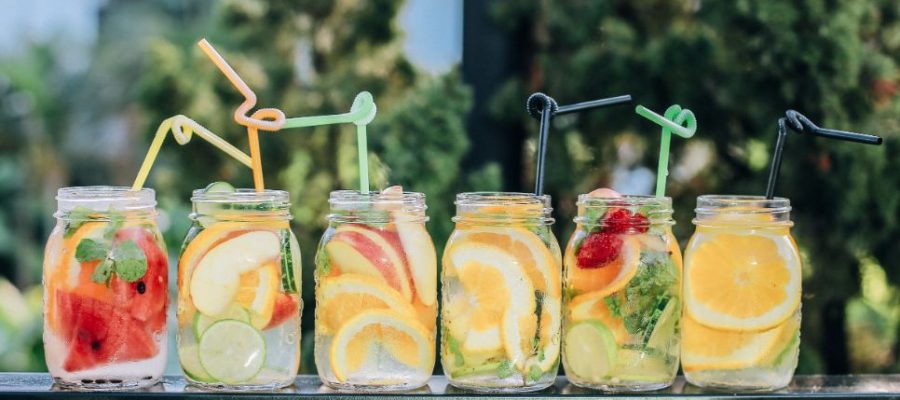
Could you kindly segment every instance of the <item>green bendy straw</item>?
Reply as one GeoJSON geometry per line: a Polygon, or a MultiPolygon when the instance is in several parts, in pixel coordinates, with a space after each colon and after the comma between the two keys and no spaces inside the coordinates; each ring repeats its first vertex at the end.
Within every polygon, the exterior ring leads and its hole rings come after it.
{"type": "Polygon", "coordinates": [[[696,120],[694,114],[688,109],[683,109],[676,104],[669,107],[662,116],[639,104],[634,111],[638,114],[662,127],[656,191],[656,197],[663,197],[665,192],[665,186],[668,173],[668,161],[670,149],[671,135],[673,133],[686,139],[690,138],[695,134],[697,126],[696,120]],[[686,127],[681,125],[686,123],[686,127]]]}
{"type": "Polygon", "coordinates": [[[363,91],[356,96],[348,113],[334,115],[312,116],[286,119],[283,128],[296,128],[317,126],[335,124],[352,123],[357,126],[357,139],[360,187],[360,192],[365,194],[369,193],[369,184],[367,152],[367,134],[366,127],[375,117],[377,110],[373,97],[369,92],[363,91]]]}

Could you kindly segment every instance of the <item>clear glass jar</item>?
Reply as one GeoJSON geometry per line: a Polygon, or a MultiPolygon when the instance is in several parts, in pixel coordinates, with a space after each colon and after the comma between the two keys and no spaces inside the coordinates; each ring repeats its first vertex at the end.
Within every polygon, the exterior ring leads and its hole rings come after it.
{"type": "Polygon", "coordinates": [[[179,262],[177,321],[177,346],[180,363],[187,379],[192,384],[211,389],[238,390],[258,390],[278,388],[293,384],[299,368],[300,359],[301,273],[301,262],[299,245],[289,226],[290,218],[288,192],[276,190],[255,191],[251,189],[230,189],[223,191],[195,190],[191,199],[193,203],[192,225],[184,241],[179,262]]]}
{"type": "Polygon", "coordinates": [[[615,391],[657,390],[671,385],[678,369],[681,309],[681,289],[682,261],[679,246],[671,231],[672,221],[671,199],[645,196],[628,196],[617,198],[592,197],[583,193],[578,199],[577,226],[566,248],[564,260],[563,363],[568,380],[578,386],[615,391]]]}
{"type": "Polygon", "coordinates": [[[756,196],[705,195],[698,197],[695,220],[696,230],[686,249],[684,290],[685,306],[682,329],[682,366],[686,379],[693,385],[738,390],[770,390],[788,386],[797,365],[801,311],[801,260],[797,246],[791,235],[790,204],[788,199],[778,198],[769,200],[756,196]]]}
{"type": "Polygon", "coordinates": [[[166,359],[166,321],[168,266],[166,248],[156,224],[155,195],[152,189],[133,191],[125,187],[90,186],[61,188],[56,198],[58,202],[57,223],[48,240],[45,251],[43,273],[44,301],[44,325],[43,338],[46,363],[51,376],[56,383],[66,388],[94,390],[123,389],[150,386],[159,381],[164,371],[166,359]]]}
{"type": "Polygon", "coordinates": [[[427,220],[424,194],[388,190],[363,194],[357,191],[342,190],[331,192],[330,199],[331,211],[328,228],[321,239],[316,258],[316,289],[315,356],[319,376],[323,383],[333,388],[348,390],[386,391],[409,390],[424,386],[433,373],[435,348],[435,331],[437,308],[437,277],[435,248],[425,226],[427,220]]]}
{"type": "Polygon", "coordinates": [[[461,388],[492,392],[516,392],[540,390],[553,384],[559,365],[561,315],[561,257],[558,243],[549,226],[555,221],[551,218],[550,197],[523,193],[498,193],[481,192],[457,194],[456,227],[445,248],[442,264],[441,361],[450,384],[461,388]]]}

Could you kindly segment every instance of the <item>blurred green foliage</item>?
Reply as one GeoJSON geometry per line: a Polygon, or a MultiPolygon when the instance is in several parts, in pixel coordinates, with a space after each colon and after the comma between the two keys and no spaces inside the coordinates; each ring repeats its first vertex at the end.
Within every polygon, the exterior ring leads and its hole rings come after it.
{"type": "MultiPolygon", "coordinates": [[[[103,7],[97,39],[86,69],[74,69],[59,54],[64,42],[33,45],[19,57],[0,61],[0,265],[25,295],[0,281],[0,336],[17,345],[0,347],[0,370],[43,369],[39,330],[39,287],[43,244],[51,229],[55,189],[66,185],[130,184],[159,121],[183,113],[245,149],[245,131],[230,118],[241,97],[194,44],[206,36],[257,93],[260,107],[280,107],[289,116],[347,112],[356,93],[366,89],[374,95],[380,111],[369,131],[372,186],[400,185],[428,195],[430,228],[439,252],[452,228],[453,195],[466,190],[518,190],[531,187],[537,123],[522,111],[527,94],[541,89],[563,103],[626,93],[655,111],[677,102],[696,113],[700,129],[692,141],[673,141],[673,165],[667,193],[675,199],[676,234],[683,243],[689,237],[695,196],[707,193],[762,193],[777,120],[787,108],[796,108],[824,126],[884,134],[886,145],[877,148],[790,136],[777,194],[792,199],[795,236],[805,256],[804,321],[800,372],[898,371],[900,247],[894,244],[900,236],[900,99],[897,95],[900,59],[900,6],[893,0],[703,1],[699,0],[533,1],[506,0],[491,2],[492,21],[516,47],[524,67],[489,98],[489,113],[504,129],[494,132],[464,129],[473,96],[457,72],[437,77],[420,74],[403,55],[396,19],[401,1],[260,0],[184,1],[166,0],[151,2],[113,1],[103,7]],[[521,145],[523,165],[482,162],[463,167],[471,135],[524,135],[530,138],[521,145]],[[500,188],[503,171],[521,176],[519,186],[500,188]],[[693,164],[692,173],[677,173],[693,164]]],[[[346,126],[261,133],[267,187],[289,190],[305,265],[309,267],[328,212],[328,192],[356,186],[354,129],[346,126]]],[[[644,149],[641,164],[654,167],[659,129],[622,107],[556,120],[550,138],[546,187],[554,200],[559,241],[569,238],[576,194],[609,184],[618,145],[627,140],[644,149]]],[[[188,226],[190,191],[216,179],[247,187],[251,184],[249,171],[199,139],[181,148],[168,139],[147,184],[157,190],[167,243],[174,260],[188,226]]],[[[313,293],[311,267],[304,272],[304,372],[313,371],[311,344],[313,293]]]]}

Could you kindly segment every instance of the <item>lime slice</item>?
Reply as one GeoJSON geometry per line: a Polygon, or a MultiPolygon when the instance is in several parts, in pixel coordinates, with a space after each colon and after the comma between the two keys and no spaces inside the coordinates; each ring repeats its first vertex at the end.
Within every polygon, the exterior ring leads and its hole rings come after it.
{"type": "Polygon", "coordinates": [[[216,322],[223,320],[236,320],[241,322],[250,323],[251,319],[250,313],[245,309],[233,303],[223,314],[215,316],[208,316],[198,312],[194,315],[193,326],[195,337],[200,338],[209,327],[216,322]]]}
{"type": "Polygon", "coordinates": [[[226,182],[218,181],[209,184],[205,189],[205,193],[220,192],[234,192],[235,188],[230,184],[226,182]]]}
{"type": "Polygon", "coordinates": [[[244,383],[254,378],[261,370],[265,362],[266,350],[265,340],[256,329],[249,324],[234,320],[221,320],[211,325],[200,338],[199,347],[199,357],[201,365],[214,380],[229,384],[237,384],[244,383]]]}
{"type": "Polygon", "coordinates": [[[609,375],[617,358],[617,344],[611,331],[601,322],[597,320],[586,320],[571,327],[568,331],[565,338],[565,348],[566,366],[570,369],[570,373],[582,379],[593,381],[600,380],[609,375]]]}
{"type": "Polygon", "coordinates": [[[211,382],[213,380],[202,366],[200,362],[198,350],[198,345],[194,344],[189,345],[178,346],[178,352],[180,364],[186,376],[196,381],[203,382],[211,382]]]}
{"type": "Polygon", "coordinates": [[[611,375],[617,378],[621,381],[654,383],[661,382],[670,382],[674,377],[676,365],[665,362],[666,360],[656,355],[652,355],[640,350],[624,348],[618,349],[616,365],[615,369],[611,375]]]}
{"type": "Polygon", "coordinates": [[[675,328],[680,316],[680,309],[678,299],[671,298],[666,305],[656,322],[647,342],[647,347],[653,348],[667,355],[670,351],[669,347],[676,333],[675,328]]]}

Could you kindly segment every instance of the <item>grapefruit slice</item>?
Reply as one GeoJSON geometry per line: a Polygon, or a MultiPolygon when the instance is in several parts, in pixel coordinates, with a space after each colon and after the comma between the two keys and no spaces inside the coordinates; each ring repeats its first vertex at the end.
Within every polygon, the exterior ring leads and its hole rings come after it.
{"type": "Polygon", "coordinates": [[[323,278],[318,289],[317,328],[322,330],[321,334],[327,332],[334,332],[342,328],[348,320],[363,312],[379,309],[387,309],[408,317],[416,317],[416,312],[413,308],[402,296],[399,292],[384,283],[381,278],[364,275],[344,273],[336,277],[323,278]]]}

